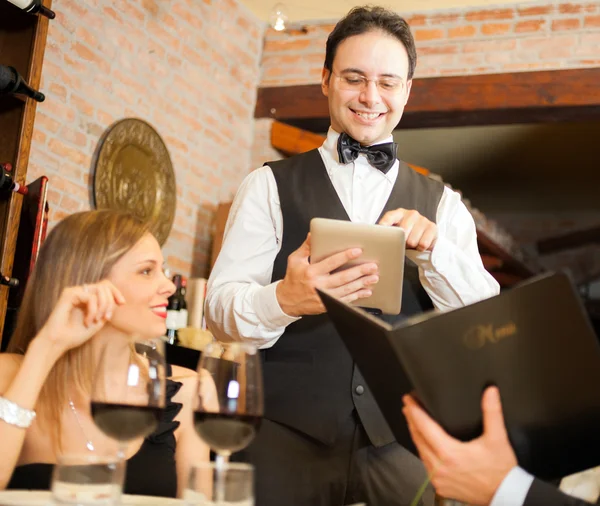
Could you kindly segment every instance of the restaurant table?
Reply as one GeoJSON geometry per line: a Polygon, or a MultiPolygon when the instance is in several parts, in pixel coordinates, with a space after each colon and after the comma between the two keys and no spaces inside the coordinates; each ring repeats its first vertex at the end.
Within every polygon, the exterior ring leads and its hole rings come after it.
{"type": "MultiPolygon", "coordinates": [[[[53,504],[50,491],[11,490],[0,491],[0,506],[52,506],[53,504]]],[[[121,504],[124,506],[184,506],[184,501],[172,498],[134,495],[128,495],[124,494],[121,498],[121,504]]]]}

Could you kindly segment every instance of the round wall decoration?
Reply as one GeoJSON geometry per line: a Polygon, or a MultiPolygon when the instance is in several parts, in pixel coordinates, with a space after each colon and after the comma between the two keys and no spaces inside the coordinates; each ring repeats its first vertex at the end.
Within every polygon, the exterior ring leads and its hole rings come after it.
{"type": "Polygon", "coordinates": [[[146,122],[139,119],[130,118],[117,121],[104,134],[99,143],[93,163],[93,192],[94,204],[97,209],[111,209],[127,211],[149,223],[152,231],[161,245],[166,241],[174,221],[176,205],[176,182],[172,164],[166,145],[156,130],[146,122]]]}

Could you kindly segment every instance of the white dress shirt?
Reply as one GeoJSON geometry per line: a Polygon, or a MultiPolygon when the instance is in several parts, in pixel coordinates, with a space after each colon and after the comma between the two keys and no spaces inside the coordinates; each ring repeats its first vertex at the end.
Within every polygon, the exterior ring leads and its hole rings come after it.
{"type": "MultiPolygon", "coordinates": [[[[297,320],[283,312],[276,298],[276,282],[271,282],[274,261],[281,247],[283,222],[276,182],[271,167],[263,166],[249,174],[242,183],[232,204],[225,230],[222,248],[209,278],[207,290],[206,315],[208,327],[219,341],[249,340],[264,348],[272,346],[283,333],[287,325],[297,320]]],[[[445,186],[437,211],[438,237],[432,252],[407,251],[407,257],[415,262],[419,268],[421,283],[437,309],[446,310],[457,308],[499,294],[499,285],[483,266],[478,250],[475,223],[458,194],[445,186]]],[[[341,164],[337,153],[338,133],[330,129],[326,140],[319,150],[329,177],[351,221],[375,224],[390,195],[398,173],[398,160],[386,175],[369,165],[362,153],[353,163],[341,164]]],[[[391,137],[381,142],[392,142],[391,137]]]]}
{"type": "Polygon", "coordinates": [[[489,506],[522,506],[526,498],[530,488],[535,478],[520,467],[515,466],[506,476],[497,490],[489,506]]]}
{"type": "MultiPolygon", "coordinates": [[[[534,476],[528,473],[520,467],[515,466],[506,476],[497,490],[489,506],[522,506],[534,480],[534,476]]],[[[560,490],[565,493],[589,502],[591,504],[596,502],[600,494],[600,467],[598,467],[563,478],[560,485],[560,490]]]]}

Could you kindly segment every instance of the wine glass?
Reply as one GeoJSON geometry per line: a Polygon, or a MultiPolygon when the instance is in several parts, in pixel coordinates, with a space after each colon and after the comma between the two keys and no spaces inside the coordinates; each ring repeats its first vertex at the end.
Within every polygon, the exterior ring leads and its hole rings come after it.
{"type": "Polygon", "coordinates": [[[249,344],[239,342],[227,344],[212,342],[205,347],[198,365],[198,393],[194,410],[194,423],[197,434],[216,454],[216,502],[224,501],[224,475],[230,455],[245,448],[254,438],[260,426],[264,410],[261,362],[257,348],[249,344]]]}
{"type": "Polygon", "coordinates": [[[119,443],[119,456],[124,459],[128,442],[138,438],[147,436],[156,430],[165,408],[166,380],[164,342],[159,338],[154,339],[132,339],[128,342],[117,344],[108,342],[103,348],[95,375],[91,398],[91,409],[92,417],[97,427],[108,436],[119,443]]]}

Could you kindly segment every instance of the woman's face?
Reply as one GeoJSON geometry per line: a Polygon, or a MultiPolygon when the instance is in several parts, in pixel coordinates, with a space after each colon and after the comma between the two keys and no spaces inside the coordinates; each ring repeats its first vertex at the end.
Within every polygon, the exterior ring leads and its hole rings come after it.
{"type": "Polygon", "coordinates": [[[152,338],[164,335],[166,331],[166,309],[169,296],[175,292],[175,286],[165,275],[163,271],[163,258],[160,247],[156,239],[151,234],[147,234],[113,266],[108,278],[121,292],[126,300],[125,304],[116,308],[111,321],[112,326],[125,333],[145,338],[152,338]]]}

